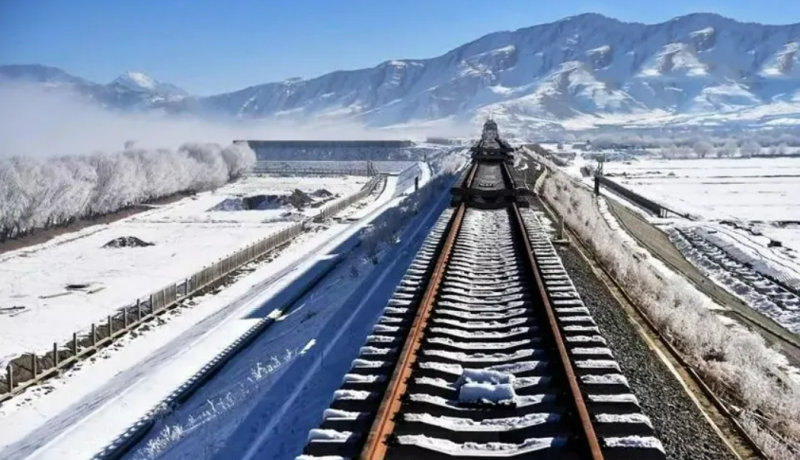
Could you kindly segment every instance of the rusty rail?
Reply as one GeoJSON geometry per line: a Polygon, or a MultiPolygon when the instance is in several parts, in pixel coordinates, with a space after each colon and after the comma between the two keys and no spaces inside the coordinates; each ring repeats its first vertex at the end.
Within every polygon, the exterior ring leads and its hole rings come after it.
{"type": "Polygon", "coordinates": [[[528,263],[535,279],[537,288],[541,296],[543,308],[547,316],[548,324],[559,355],[563,373],[567,383],[568,383],[575,407],[579,416],[583,439],[586,443],[592,459],[597,460],[603,460],[603,455],[582,394],[562,335],[558,325],[554,311],[549,299],[537,264],[533,255],[532,247],[521,215],[518,207],[515,202],[513,206],[513,215],[517,222],[518,226],[525,249],[525,259],[528,263]]]}
{"type": "MultiPolygon", "coordinates": [[[[433,273],[424,293],[421,304],[415,317],[407,339],[402,349],[398,363],[394,370],[385,396],[380,405],[366,442],[360,456],[360,460],[374,460],[383,459],[387,450],[386,439],[393,432],[395,415],[400,411],[401,399],[406,392],[408,380],[419,349],[422,341],[422,333],[427,326],[433,304],[445,271],[448,259],[460,229],[467,206],[463,202],[458,208],[452,219],[447,237],[434,267],[433,273]]],[[[477,163],[473,163],[464,183],[468,186],[472,184],[477,170],[477,163]]]]}
{"type": "Polygon", "coordinates": [[[406,391],[408,381],[422,341],[422,334],[427,325],[431,310],[443,276],[449,257],[463,220],[466,207],[462,202],[453,218],[448,235],[435,266],[430,280],[402,351],[385,396],[379,408],[365,445],[359,458],[363,460],[378,460],[384,458],[387,448],[385,441],[392,432],[395,424],[394,419],[401,407],[401,399],[406,391]]]}

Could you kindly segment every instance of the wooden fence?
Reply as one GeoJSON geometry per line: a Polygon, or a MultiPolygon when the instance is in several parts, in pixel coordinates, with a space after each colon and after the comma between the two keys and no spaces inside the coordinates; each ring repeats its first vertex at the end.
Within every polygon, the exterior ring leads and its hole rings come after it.
{"type": "Polygon", "coordinates": [[[180,300],[200,292],[216,284],[233,272],[245,265],[288,243],[307,228],[310,222],[319,222],[337,213],[369,195],[385,177],[376,175],[358,192],[323,208],[314,216],[254,243],[202,269],[186,279],[177,281],[146,297],[137,299],[134,304],[123,307],[107,317],[103,324],[93,323],[88,331],[73,333],[71,339],[62,345],[54,343],[51,351],[40,355],[33,353],[24,354],[8,364],[5,378],[0,378],[0,403],[31,386],[59,374],[79,361],[114,342],[117,338],[170,309],[178,305],[180,300]]]}

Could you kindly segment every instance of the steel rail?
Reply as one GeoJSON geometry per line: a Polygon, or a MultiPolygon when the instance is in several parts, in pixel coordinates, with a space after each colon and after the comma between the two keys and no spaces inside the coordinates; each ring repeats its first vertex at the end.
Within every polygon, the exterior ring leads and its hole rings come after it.
{"type": "MultiPolygon", "coordinates": [[[[416,360],[417,354],[422,342],[422,334],[427,326],[433,304],[439,289],[449,257],[460,229],[467,206],[462,202],[453,217],[446,239],[435,265],[430,279],[402,350],[384,397],[377,412],[364,447],[361,452],[359,460],[383,460],[387,450],[386,440],[393,431],[395,424],[394,420],[401,407],[401,400],[406,391],[413,364],[416,360]]],[[[473,182],[478,167],[477,163],[473,163],[470,171],[465,178],[465,184],[468,188],[473,182]]]]}
{"type": "MultiPolygon", "coordinates": [[[[530,239],[517,203],[512,203],[513,215],[516,221],[525,251],[525,257],[534,278],[542,300],[542,306],[547,317],[547,321],[558,352],[563,373],[569,388],[580,422],[583,438],[586,443],[592,460],[603,460],[604,457],[596,434],[574,370],[560,329],[541,276],[538,265],[535,259],[530,239]]],[[[510,180],[510,175],[504,164],[505,171],[510,180]]]]}
{"type": "Polygon", "coordinates": [[[421,346],[423,332],[427,326],[433,304],[439,289],[450,254],[461,226],[467,205],[461,203],[451,222],[450,229],[438,259],[407,338],[387,389],[386,396],[381,403],[364,448],[359,458],[363,460],[383,460],[387,449],[386,439],[393,432],[395,415],[400,411],[402,397],[406,392],[407,386],[418,351],[421,346]]]}
{"type": "Polygon", "coordinates": [[[535,280],[537,288],[541,295],[543,308],[547,316],[548,324],[560,358],[561,365],[573,399],[579,418],[583,433],[582,437],[587,444],[592,460],[603,460],[603,455],[584,399],[579,386],[576,374],[574,370],[552,306],[549,300],[538,266],[533,256],[533,252],[529,237],[518,206],[515,202],[512,206],[514,217],[518,224],[525,250],[526,257],[523,258],[528,262],[535,280]]]}

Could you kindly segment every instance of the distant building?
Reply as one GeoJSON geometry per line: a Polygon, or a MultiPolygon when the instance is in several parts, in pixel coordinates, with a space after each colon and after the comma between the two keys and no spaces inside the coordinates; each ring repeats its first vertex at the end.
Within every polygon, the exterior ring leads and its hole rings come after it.
{"type": "Polygon", "coordinates": [[[359,160],[397,160],[408,159],[418,156],[424,156],[425,152],[417,151],[415,142],[404,140],[351,140],[347,141],[327,140],[246,140],[244,141],[234,141],[234,143],[247,143],[256,154],[258,160],[286,161],[359,160]]]}
{"type": "Polygon", "coordinates": [[[453,145],[457,144],[457,141],[452,139],[440,137],[429,137],[426,139],[426,143],[432,144],[443,145],[453,145]]]}

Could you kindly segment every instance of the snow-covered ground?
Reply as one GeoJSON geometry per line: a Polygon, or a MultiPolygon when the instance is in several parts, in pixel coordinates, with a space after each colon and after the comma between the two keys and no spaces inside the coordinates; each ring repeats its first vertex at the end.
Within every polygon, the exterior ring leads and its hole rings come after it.
{"type": "MultiPolygon", "coordinates": [[[[648,218],[651,222],[666,230],[683,254],[712,279],[756,309],[793,332],[800,331],[800,300],[790,289],[800,289],[800,194],[800,158],[755,158],[747,159],[669,160],[648,159],[626,162],[607,162],[604,167],[606,176],[626,187],[677,212],[688,214],[692,218],[671,217],[667,219],[648,218]],[[771,240],[781,241],[783,247],[770,247],[771,240]]],[[[580,177],[577,166],[583,159],[579,156],[576,164],[565,169],[570,175],[580,177]]],[[[634,205],[609,191],[608,197],[636,210],[634,205]]]]}
{"type": "MultiPolygon", "coordinates": [[[[262,265],[219,293],[197,299],[198,304],[168,317],[167,324],[145,331],[142,339],[124,339],[130,343],[101,351],[97,359],[80,365],[63,378],[49,382],[46,389],[29,390],[0,408],[0,458],[87,458],[97,452],[194,374],[214,356],[247,331],[254,323],[271,314],[288,295],[302,285],[310,273],[350,252],[357,239],[355,235],[384,210],[396,205],[402,198],[392,198],[395,190],[390,181],[377,200],[378,205],[362,220],[354,224],[330,223],[328,228],[318,232],[303,234],[275,260],[262,265]]],[[[269,373],[265,370],[273,364],[269,356],[262,356],[260,372],[269,373]]]]}
{"type": "MultiPolygon", "coordinates": [[[[612,179],[642,195],[680,212],[689,213],[694,219],[690,225],[701,225],[716,231],[724,238],[783,270],[800,273],[800,194],[795,192],[800,189],[800,158],[753,159],[673,160],[645,160],[626,163],[605,163],[606,175],[614,174],[612,179]],[[765,248],[770,239],[781,241],[783,248],[765,248]],[[741,228],[736,228],[723,222],[732,222],[741,228]]],[[[684,220],[678,224],[688,224],[684,220]]]]}
{"type": "MultiPolygon", "coordinates": [[[[604,169],[607,176],[615,175],[612,179],[662,204],[706,219],[721,220],[725,219],[763,222],[762,229],[768,233],[772,222],[800,219],[800,194],[794,192],[800,189],[800,158],[752,158],[746,159],[671,160],[650,159],[625,163],[611,162],[605,164],[604,169]]],[[[795,244],[800,251],[800,237],[786,242],[795,244]]]]}
{"type": "Polygon", "coordinates": [[[207,192],[106,225],[99,225],[62,235],[46,243],[0,255],[0,307],[25,307],[10,314],[0,315],[0,361],[28,352],[42,352],[51,349],[53,342],[65,342],[73,332],[85,330],[94,322],[100,323],[115,310],[181,279],[237,250],[291,225],[301,215],[311,215],[319,209],[307,208],[301,212],[289,206],[272,209],[245,211],[209,211],[226,199],[253,195],[286,194],[297,188],[307,193],[322,189],[340,195],[339,199],[358,191],[369,178],[363,177],[287,178],[281,177],[251,176],[212,192],[207,192]],[[132,236],[155,245],[135,248],[103,248],[111,239],[132,236]],[[67,285],[88,285],[83,290],[68,290],[67,285]]]}

